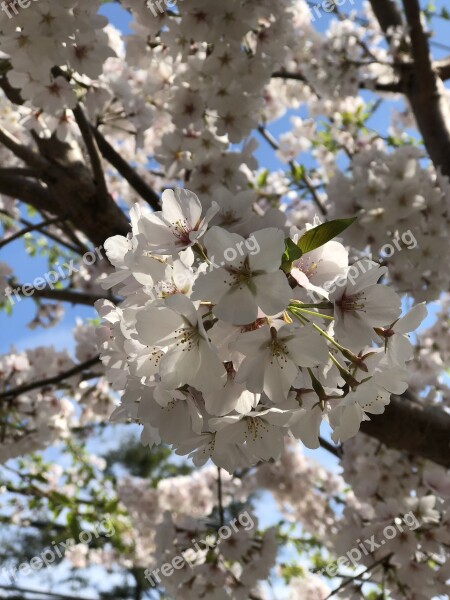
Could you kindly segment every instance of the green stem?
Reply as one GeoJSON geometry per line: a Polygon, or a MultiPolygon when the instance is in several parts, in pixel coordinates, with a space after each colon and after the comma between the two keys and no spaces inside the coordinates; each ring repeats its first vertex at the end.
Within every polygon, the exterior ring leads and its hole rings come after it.
{"type": "Polygon", "coordinates": [[[327,320],[333,321],[334,317],[317,312],[305,309],[301,307],[296,307],[296,310],[300,311],[306,314],[312,315],[313,316],[317,316],[327,320]]]}

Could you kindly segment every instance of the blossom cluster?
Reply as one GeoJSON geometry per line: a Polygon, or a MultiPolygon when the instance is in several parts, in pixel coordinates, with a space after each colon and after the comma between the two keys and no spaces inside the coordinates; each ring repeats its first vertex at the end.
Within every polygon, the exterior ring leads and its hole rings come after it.
{"type": "Polygon", "coordinates": [[[74,330],[76,346],[76,357],[79,362],[73,360],[67,351],[58,351],[51,347],[39,347],[20,352],[11,347],[10,353],[0,356],[0,401],[8,405],[8,413],[3,422],[3,430],[0,446],[0,462],[28,454],[45,448],[62,439],[67,439],[71,434],[71,428],[83,426],[106,419],[112,412],[114,405],[109,386],[105,380],[100,378],[95,387],[83,380],[82,372],[65,379],[65,389],[61,392],[51,384],[33,387],[33,383],[54,379],[80,364],[96,356],[95,327],[79,322],[74,330]]]}
{"type": "Polygon", "coordinates": [[[106,241],[105,248],[116,272],[102,281],[105,288],[115,284],[124,300],[119,307],[106,300],[98,301],[97,308],[105,324],[97,331],[102,360],[111,384],[123,393],[121,407],[116,410],[112,418],[138,421],[144,425],[143,440],[145,444],[169,443],[181,455],[189,454],[198,466],[210,459],[228,471],[280,457],[286,435],[292,435],[311,448],[318,448],[322,420],[330,422],[335,442],[344,441],[356,434],[362,421],[383,412],[393,393],[401,394],[407,388],[405,364],[413,355],[407,334],[418,326],[427,313],[423,305],[418,305],[401,319],[400,299],[392,289],[378,282],[388,270],[370,261],[363,261],[354,272],[349,268],[347,251],[330,233],[338,222],[310,226],[305,232],[292,227],[289,233],[267,221],[259,228],[257,214],[227,206],[231,228],[226,228],[219,208],[215,202],[205,208],[194,193],[179,188],[164,191],[162,212],[146,213],[136,206],[132,210],[132,232],[128,237],[116,236],[106,241]],[[324,298],[318,305],[305,303],[307,292],[313,290],[324,298]],[[247,233],[250,221],[254,229],[247,239],[238,232],[247,233]],[[333,291],[325,283],[338,279],[333,291]]]}
{"type": "MultiPolygon", "coordinates": [[[[362,562],[367,565],[392,552],[388,567],[385,572],[395,597],[406,596],[415,600],[424,600],[446,594],[448,590],[447,582],[450,572],[448,553],[450,506],[450,478],[448,470],[423,460],[413,458],[381,445],[363,434],[345,443],[342,463],[345,480],[352,486],[356,498],[344,511],[333,546],[336,552],[344,552],[353,546],[356,539],[363,539],[374,535],[378,539],[384,527],[404,513],[412,512],[417,520],[417,527],[409,531],[405,530],[384,546],[377,547],[371,555],[362,558],[362,562]]],[[[376,580],[381,581],[384,574],[378,573],[376,580]]]]}

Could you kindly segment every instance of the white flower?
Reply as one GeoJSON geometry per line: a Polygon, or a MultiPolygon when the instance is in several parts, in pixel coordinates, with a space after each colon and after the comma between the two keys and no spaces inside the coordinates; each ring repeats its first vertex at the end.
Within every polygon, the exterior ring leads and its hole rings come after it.
{"type": "Polygon", "coordinates": [[[228,373],[228,380],[226,384],[223,388],[203,394],[206,408],[209,414],[217,416],[222,416],[230,413],[234,411],[241,414],[248,413],[257,406],[260,396],[247,390],[246,385],[235,382],[235,372],[231,370],[228,373]]]}
{"type": "Polygon", "coordinates": [[[331,241],[316,249],[306,253],[299,259],[293,263],[292,267],[291,274],[300,286],[312,292],[317,292],[321,295],[327,298],[328,296],[327,288],[331,286],[336,278],[343,275],[348,265],[348,252],[343,245],[338,242],[331,241]]]}
{"type": "Polygon", "coordinates": [[[324,340],[311,326],[299,327],[292,325],[284,325],[278,331],[273,327],[265,326],[257,330],[242,334],[236,343],[232,344],[231,348],[237,350],[246,356],[239,369],[235,381],[245,384],[250,391],[257,393],[264,392],[272,402],[279,402],[287,399],[290,388],[297,376],[299,367],[313,367],[327,362],[328,356],[328,349],[324,340]]]}
{"type": "Polygon", "coordinates": [[[219,319],[238,325],[251,324],[258,316],[258,307],[265,315],[275,315],[283,311],[289,303],[291,290],[284,273],[279,269],[284,249],[284,233],[274,228],[269,228],[258,231],[246,240],[239,235],[228,232],[214,225],[203,238],[209,258],[215,267],[199,277],[194,286],[192,298],[197,300],[210,301],[215,304],[214,313],[219,319]]]}
{"type": "Polygon", "coordinates": [[[160,360],[159,374],[163,385],[166,389],[175,389],[186,385],[191,385],[201,391],[213,390],[222,387],[226,381],[226,371],[217,354],[216,349],[212,347],[204,328],[202,319],[192,303],[187,297],[177,294],[166,299],[165,306],[147,306],[136,314],[136,328],[139,341],[149,346],[168,347],[168,350],[160,360]]]}
{"type": "Polygon", "coordinates": [[[403,365],[413,357],[413,346],[409,340],[408,333],[416,330],[427,316],[427,311],[425,303],[420,303],[414,307],[405,315],[396,321],[392,326],[385,329],[381,328],[377,332],[385,341],[387,356],[388,361],[395,364],[403,365]]]}
{"type": "Polygon", "coordinates": [[[381,276],[387,272],[387,268],[381,267],[369,260],[364,260],[358,262],[350,268],[343,286],[330,293],[329,299],[333,302],[335,310],[335,321],[334,328],[336,337],[341,344],[360,349],[361,347],[371,343],[375,338],[374,327],[382,327],[391,323],[399,316],[401,309],[399,296],[391,289],[386,286],[377,284],[381,276]]]}
{"type": "Polygon", "coordinates": [[[267,460],[278,458],[284,446],[284,437],[287,432],[287,427],[291,417],[291,411],[278,408],[272,408],[264,410],[253,411],[246,415],[232,415],[224,417],[210,419],[209,424],[212,429],[217,431],[215,441],[216,452],[227,454],[229,446],[236,446],[241,447],[246,456],[253,464],[260,460],[267,460]]]}
{"type": "Polygon", "coordinates": [[[149,248],[155,253],[164,255],[176,253],[194,245],[206,231],[209,221],[219,209],[215,202],[202,219],[202,206],[197,196],[192,192],[178,188],[174,190],[165,190],[162,195],[162,211],[148,214],[142,217],[140,228],[145,234],[149,248]]]}

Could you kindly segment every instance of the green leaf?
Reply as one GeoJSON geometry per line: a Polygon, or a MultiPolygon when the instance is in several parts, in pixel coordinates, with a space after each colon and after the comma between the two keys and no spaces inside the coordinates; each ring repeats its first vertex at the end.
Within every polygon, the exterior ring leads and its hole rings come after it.
{"type": "Polygon", "coordinates": [[[306,232],[302,237],[297,244],[303,255],[304,254],[320,247],[336,237],[356,221],[356,216],[351,218],[343,219],[338,219],[324,223],[306,232]]]}
{"type": "Polygon", "coordinates": [[[270,172],[266,169],[259,174],[259,175],[257,179],[257,187],[260,188],[264,187],[266,185],[269,173],[270,172]]]}
{"type": "Polygon", "coordinates": [[[281,269],[286,273],[290,273],[292,266],[293,262],[301,257],[303,253],[300,249],[290,238],[286,238],[285,243],[285,251],[282,258],[282,264],[281,269]]]}

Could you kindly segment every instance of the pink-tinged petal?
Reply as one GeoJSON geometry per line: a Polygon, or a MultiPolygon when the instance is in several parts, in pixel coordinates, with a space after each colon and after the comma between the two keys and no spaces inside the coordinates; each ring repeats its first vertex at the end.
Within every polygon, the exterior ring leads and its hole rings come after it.
{"type": "Polygon", "coordinates": [[[221,389],[225,386],[227,379],[227,373],[225,368],[214,349],[205,341],[200,340],[199,344],[200,362],[199,369],[192,385],[201,391],[208,391],[221,389]]]}
{"type": "Polygon", "coordinates": [[[385,275],[388,271],[387,267],[381,267],[373,261],[364,258],[363,260],[356,262],[353,266],[349,267],[348,277],[352,280],[349,287],[347,287],[348,291],[354,294],[368,287],[376,284],[384,274],[385,275]]]}
{"type": "Polygon", "coordinates": [[[120,268],[126,266],[124,261],[125,255],[130,251],[130,243],[128,239],[123,236],[118,235],[107,239],[104,244],[104,248],[107,256],[109,260],[116,268],[120,268]]]}
{"type": "Polygon", "coordinates": [[[263,357],[259,357],[255,359],[246,358],[241,364],[235,378],[235,382],[244,384],[250,392],[257,393],[262,393],[264,386],[264,379],[266,362],[263,357]]]}
{"type": "Polygon", "coordinates": [[[395,291],[386,286],[378,285],[373,285],[362,292],[363,297],[356,303],[362,302],[363,308],[361,312],[364,319],[373,327],[382,327],[390,324],[397,318],[401,311],[401,305],[400,298],[395,291]]]}
{"type": "Polygon", "coordinates": [[[229,291],[235,280],[234,276],[223,269],[215,269],[199,275],[194,283],[193,290],[191,297],[194,300],[198,300],[206,302],[218,303],[229,291]]]}
{"type": "Polygon", "coordinates": [[[253,331],[246,332],[240,335],[236,342],[235,342],[230,345],[230,349],[239,351],[246,356],[259,356],[262,351],[268,351],[271,339],[270,329],[266,324],[264,326],[253,331]]]}
{"type": "Polygon", "coordinates": [[[409,340],[405,335],[397,334],[387,340],[387,354],[388,358],[392,363],[397,364],[403,364],[408,361],[413,357],[414,353],[413,346],[409,340]]]}
{"type": "Polygon", "coordinates": [[[193,303],[187,297],[182,294],[174,294],[174,295],[167,297],[165,301],[166,306],[175,312],[183,317],[194,327],[196,327],[198,323],[198,316],[197,311],[193,303]]]}

